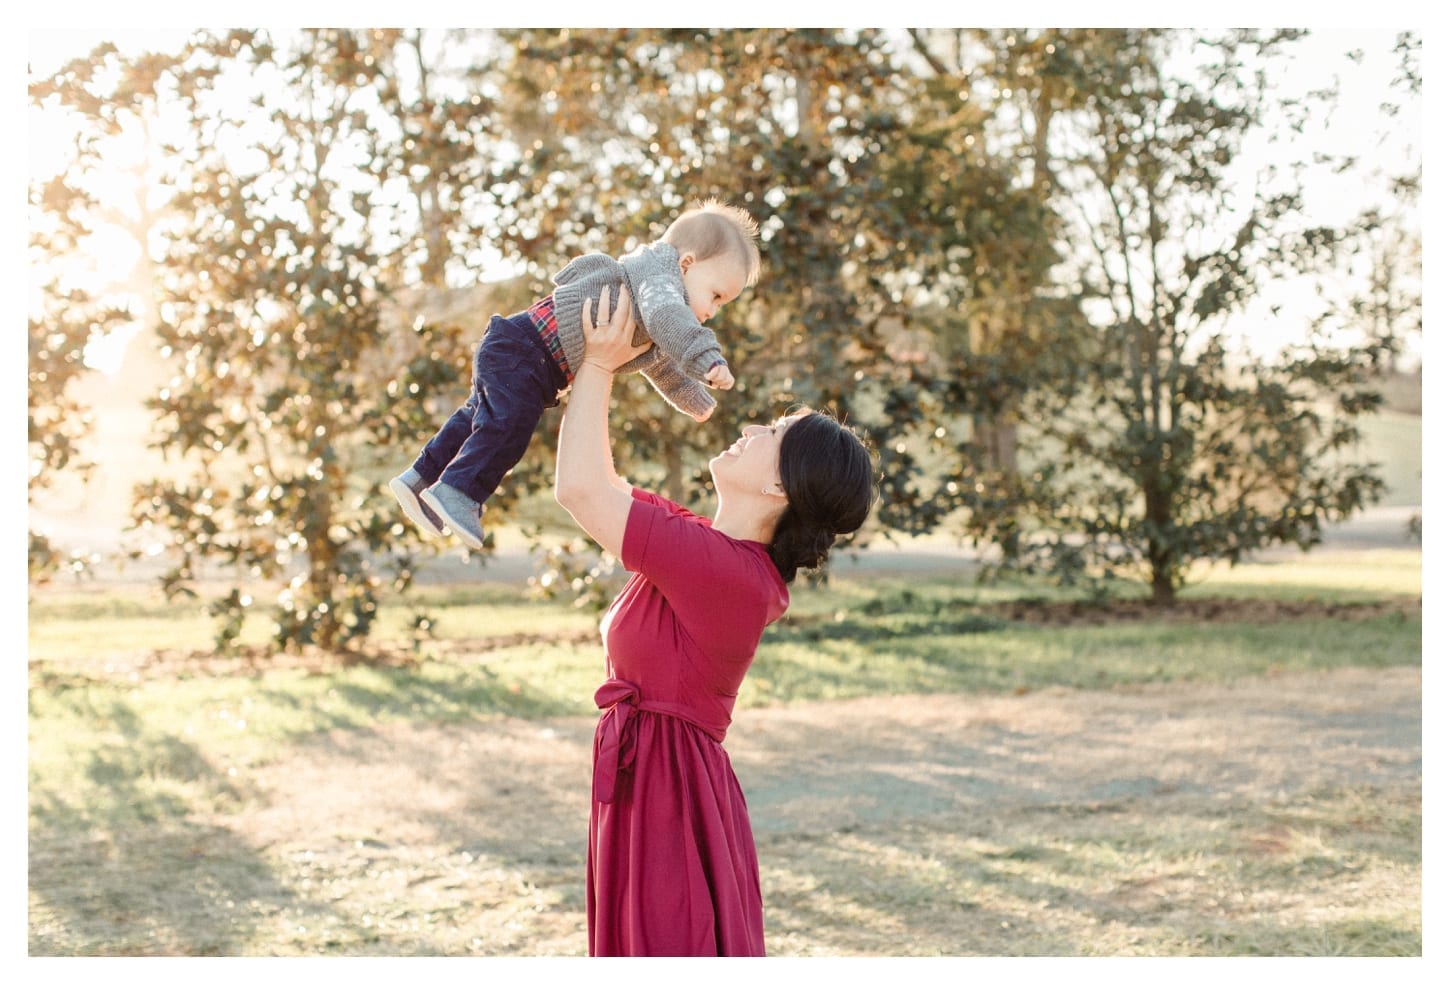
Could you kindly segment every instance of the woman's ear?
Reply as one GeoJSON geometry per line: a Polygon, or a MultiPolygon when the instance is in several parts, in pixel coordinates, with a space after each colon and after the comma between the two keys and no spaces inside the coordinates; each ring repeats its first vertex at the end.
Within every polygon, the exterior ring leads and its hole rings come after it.
{"type": "Polygon", "coordinates": [[[778,481],[770,485],[762,488],[762,494],[767,496],[778,497],[782,499],[786,499],[786,494],[781,483],[778,481]]]}

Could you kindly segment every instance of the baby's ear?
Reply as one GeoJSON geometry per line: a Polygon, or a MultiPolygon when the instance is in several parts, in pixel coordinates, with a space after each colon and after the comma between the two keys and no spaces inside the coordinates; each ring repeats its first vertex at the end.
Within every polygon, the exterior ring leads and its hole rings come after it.
{"type": "Polygon", "coordinates": [[[689,252],[680,256],[680,270],[683,275],[696,260],[695,254],[689,252]]]}

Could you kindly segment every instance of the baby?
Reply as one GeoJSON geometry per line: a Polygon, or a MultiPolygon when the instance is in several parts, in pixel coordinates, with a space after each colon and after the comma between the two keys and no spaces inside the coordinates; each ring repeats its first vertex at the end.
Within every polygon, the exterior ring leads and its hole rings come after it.
{"type": "Polygon", "coordinates": [[[659,239],[619,258],[593,253],[575,258],[554,277],[555,290],[518,315],[492,318],[474,355],[472,393],[426,445],[411,467],[388,483],[407,516],[423,531],[441,537],[448,529],[475,550],[483,547],[482,508],[505,474],[522,459],[544,410],[556,406],[584,358],[583,305],[590,303],[592,313],[605,286],[615,302],[621,287],[627,288],[634,304],[635,344],[652,346],[619,370],[642,373],[672,406],[701,422],[709,418],[716,404],[706,387],[729,390],[735,382],[714,333],[703,325],[758,278],[760,267],[756,222],[744,210],[711,200],[682,212],[659,239]]]}

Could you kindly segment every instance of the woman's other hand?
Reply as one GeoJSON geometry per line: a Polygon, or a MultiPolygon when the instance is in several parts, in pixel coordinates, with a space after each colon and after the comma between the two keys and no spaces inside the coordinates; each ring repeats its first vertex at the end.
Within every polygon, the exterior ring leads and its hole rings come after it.
{"type": "Polygon", "coordinates": [[[585,348],[584,364],[596,366],[612,374],[620,367],[647,350],[649,343],[636,347],[631,344],[634,328],[633,309],[628,289],[621,286],[618,304],[611,310],[609,304],[609,287],[602,288],[598,304],[598,323],[588,304],[584,305],[581,317],[585,348]]]}

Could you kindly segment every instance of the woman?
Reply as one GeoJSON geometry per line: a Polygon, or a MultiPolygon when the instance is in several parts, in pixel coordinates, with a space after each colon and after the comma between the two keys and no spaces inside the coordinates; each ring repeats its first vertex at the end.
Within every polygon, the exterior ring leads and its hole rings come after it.
{"type": "Polygon", "coordinates": [[[800,567],[818,567],[838,535],[854,531],[865,521],[873,498],[872,461],[860,439],[825,414],[805,412],[745,428],[741,438],[709,462],[719,501],[711,521],[658,496],[632,488],[614,470],[608,434],[608,412],[613,370],[635,357],[627,295],[610,312],[608,290],[601,294],[598,326],[587,307],[583,317],[586,351],[560,428],[555,498],[602,548],[620,557],[631,578],[602,621],[609,678],[595,695],[602,714],[596,733],[589,847],[587,909],[591,955],[764,955],[764,933],[757,859],[744,798],[722,744],[737,694],[763,631],[789,604],[787,585],[800,567]]]}

